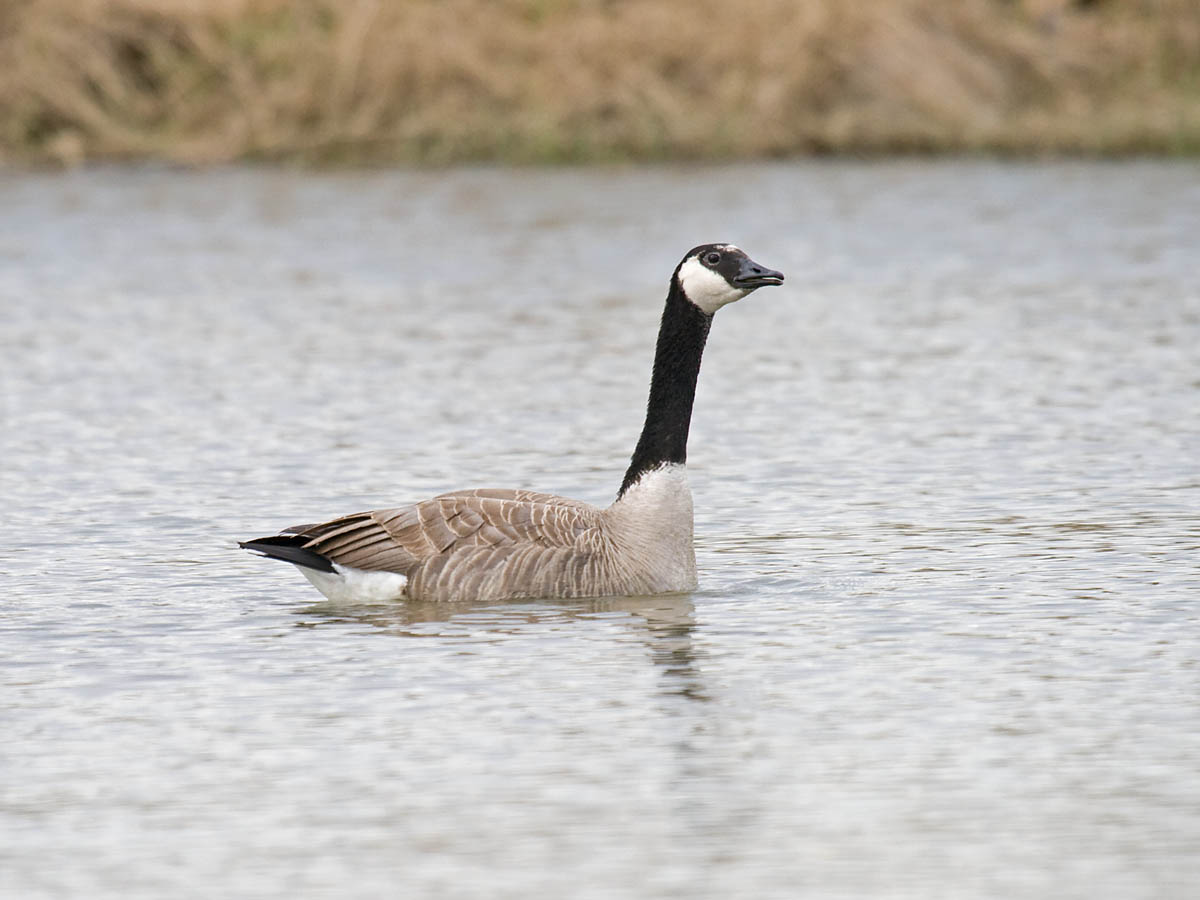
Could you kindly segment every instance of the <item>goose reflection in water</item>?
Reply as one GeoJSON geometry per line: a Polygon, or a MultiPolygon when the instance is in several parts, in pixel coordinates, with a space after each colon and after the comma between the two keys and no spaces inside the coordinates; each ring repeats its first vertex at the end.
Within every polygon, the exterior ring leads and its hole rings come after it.
{"type": "Polygon", "coordinates": [[[697,625],[692,594],[680,593],[645,596],[588,598],[575,600],[444,602],[381,602],[345,603],[323,602],[306,606],[296,611],[303,619],[295,626],[307,628],[364,624],[397,637],[469,643],[495,643],[534,630],[558,626],[586,627],[587,621],[625,622],[629,634],[644,642],[652,662],[662,670],[664,693],[680,695],[693,700],[708,700],[696,662],[704,655],[693,644],[697,625]]]}

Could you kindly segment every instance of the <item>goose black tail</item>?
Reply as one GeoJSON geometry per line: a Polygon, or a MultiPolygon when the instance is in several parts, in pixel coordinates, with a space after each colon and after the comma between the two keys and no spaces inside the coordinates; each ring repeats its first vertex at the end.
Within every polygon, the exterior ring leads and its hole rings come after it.
{"type": "Polygon", "coordinates": [[[241,548],[257,552],[269,558],[281,560],[322,572],[335,572],[334,566],[328,558],[303,546],[308,539],[300,535],[285,535],[260,538],[238,543],[241,548]]]}

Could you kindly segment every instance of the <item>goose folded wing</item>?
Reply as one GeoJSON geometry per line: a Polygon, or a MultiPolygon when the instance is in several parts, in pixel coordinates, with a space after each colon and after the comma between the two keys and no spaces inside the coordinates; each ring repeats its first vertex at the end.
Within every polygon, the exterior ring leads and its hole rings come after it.
{"type": "Polygon", "coordinates": [[[494,548],[498,556],[507,556],[521,547],[549,549],[577,547],[594,526],[599,511],[584,503],[530,491],[476,490],[452,492],[411,506],[353,514],[323,524],[289,530],[307,539],[303,546],[339,564],[367,570],[383,570],[407,574],[422,563],[470,549],[494,548]]]}

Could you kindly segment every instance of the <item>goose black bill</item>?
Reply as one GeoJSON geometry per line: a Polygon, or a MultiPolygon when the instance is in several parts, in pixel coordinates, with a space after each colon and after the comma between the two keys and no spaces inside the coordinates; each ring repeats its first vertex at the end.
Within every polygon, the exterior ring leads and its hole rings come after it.
{"type": "Polygon", "coordinates": [[[753,289],[764,286],[783,284],[784,276],[781,272],[770,269],[757,263],[746,256],[741,262],[738,272],[732,281],[735,287],[746,289],[753,289]]]}

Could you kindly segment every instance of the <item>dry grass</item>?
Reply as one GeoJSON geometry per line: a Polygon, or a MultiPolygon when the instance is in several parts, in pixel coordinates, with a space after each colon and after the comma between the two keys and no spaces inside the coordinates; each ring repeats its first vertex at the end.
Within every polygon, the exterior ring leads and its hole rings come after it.
{"type": "Polygon", "coordinates": [[[968,151],[1051,153],[1200,153],[1200,3],[1192,0],[699,0],[83,0],[0,0],[0,161],[33,162],[146,157],[185,162],[267,159],[337,162],[533,161],[781,156],[815,152],[968,151]]]}

